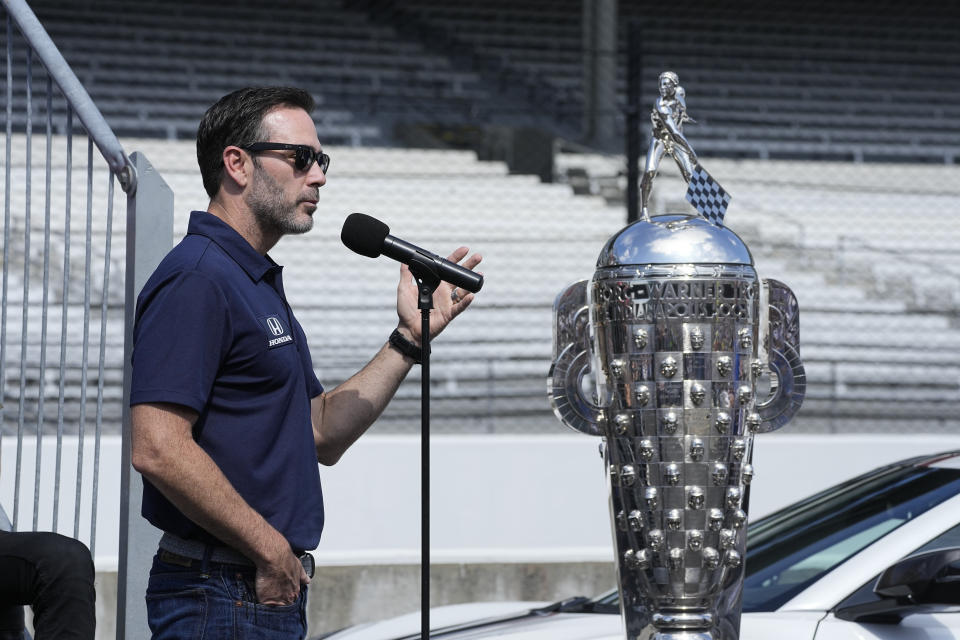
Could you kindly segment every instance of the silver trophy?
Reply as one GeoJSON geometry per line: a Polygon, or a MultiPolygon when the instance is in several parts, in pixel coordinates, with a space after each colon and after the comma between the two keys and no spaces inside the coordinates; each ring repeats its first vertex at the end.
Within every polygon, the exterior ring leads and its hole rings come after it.
{"type": "Polygon", "coordinates": [[[749,249],[737,235],[703,213],[653,216],[629,225],[609,239],[600,253],[592,280],[573,283],[555,301],[554,358],[547,383],[551,402],[559,419],[577,431],[603,437],[603,458],[609,473],[612,519],[623,617],[628,640],[730,640],[739,636],[740,613],[753,435],[781,428],[799,409],[805,390],[805,374],[799,355],[798,304],[791,290],[780,281],[758,278],[749,249]]]}

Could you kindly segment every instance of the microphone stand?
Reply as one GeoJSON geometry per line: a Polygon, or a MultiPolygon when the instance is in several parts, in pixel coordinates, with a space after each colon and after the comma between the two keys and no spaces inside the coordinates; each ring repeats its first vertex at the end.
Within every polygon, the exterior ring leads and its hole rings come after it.
{"type": "Polygon", "coordinates": [[[417,283],[419,291],[418,307],[421,311],[421,557],[421,640],[428,640],[430,632],[430,461],[429,455],[430,417],[430,345],[429,320],[430,312],[433,307],[432,296],[441,282],[433,261],[418,255],[413,258],[409,265],[410,271],[417,283]]]}

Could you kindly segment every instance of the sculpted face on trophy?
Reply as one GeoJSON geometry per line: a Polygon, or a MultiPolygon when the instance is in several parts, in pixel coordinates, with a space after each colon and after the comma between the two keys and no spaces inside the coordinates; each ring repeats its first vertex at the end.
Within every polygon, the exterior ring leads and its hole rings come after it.
{"type": "Polygon", "coordinates": [[[749,490],[753,478],[752,451],[753,435],[781,428],[799,409],[805,390],[805,375],[799,355],[798,305],[794,295],[784,283],[758,277],[749,249],[722,221],[731,198],[702,167],[681,129],[687,121],[685,95],[675,73],[661,74],[660,95],[652,112],[653,134],[642,187],[643,217],[611,237],[601,250],[592,279],[576,282],[560,293],[555,301],[554,358],[548,380],[551,402],[558,419],[575,430],[603,438],[623,617],[627,639],[730,640],[738,637],[749,490]],[[650,216],[646,206],[662,154],[671,153],[688,183],[687,199],[697,211],[650,216]],[[584,381],[593,377],[596,393],[584,392],[584,381]],[[760,383],[763,375],[772,377],[769,394],[760,383]]]}

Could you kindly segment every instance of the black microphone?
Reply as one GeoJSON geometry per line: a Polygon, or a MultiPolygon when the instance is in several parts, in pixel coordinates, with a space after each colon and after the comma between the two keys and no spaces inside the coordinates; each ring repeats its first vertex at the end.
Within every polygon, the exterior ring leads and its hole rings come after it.
{"type": "Polygon", "coordinates": [[[439,278],[469,292],[478,292],[483,284],[483,276],[452,262],[393,236],[389,235],[390,228],[378,219],[361,213],[352,213],[347,218],[342,228],[341,239],[345,246],[356,253],[372,258],[378,258],[381,254],[408,265],[413,261],[427,261],[432,264],[439,278]]]}

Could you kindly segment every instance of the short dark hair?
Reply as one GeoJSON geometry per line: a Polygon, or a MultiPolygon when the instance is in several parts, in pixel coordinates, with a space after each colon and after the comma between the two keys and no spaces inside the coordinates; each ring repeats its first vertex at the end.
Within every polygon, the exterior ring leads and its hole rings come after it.
{"type": "Polygon", "coordinates": [[[263,117],[276,107],[298,107],[311,114],[315,106],[315,101],[305,90],[291,87],[247,87],[225,95],[207,110],[200,123],[197,134],[197,157],[205,190],[212,199],[219,192],[224,168],[222,154],[225,147],[233,145],[242,147],[262,140],[265,135],[262,125],[263,117]]]}

